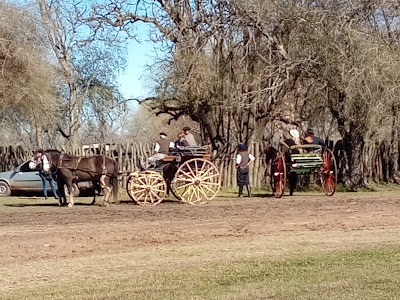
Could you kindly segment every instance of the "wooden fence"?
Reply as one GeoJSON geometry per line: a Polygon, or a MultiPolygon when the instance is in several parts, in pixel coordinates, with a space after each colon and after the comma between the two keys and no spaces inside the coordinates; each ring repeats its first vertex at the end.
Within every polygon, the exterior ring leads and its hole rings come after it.
{"type": "MultiPolygon", "coordinates": [[[[151,143],[126,143],[124,144],[101,144],[97,146],[82,147],[75,152],[74,155],[84,156],[98,154],[104,154],[117,160],[121,171],[132,171],[137,169],[138,161],[147,157],[153,153],[151,143]]],[[[388,182],[392,176],[391,171],[390,161],[388,157],[388,145],[384,144],[368,143],[365,148],[362,170],[366,182],[388,182]]],[[[263,146],[261,142],[256,142],[249,146],[249,152],[253,154],[256,158],[250,169],[250,181],[254,187],[264,187],[269,185],[269,179],[264,176],[266,168],[270,166],[266,166],[263,146]]],[[[31,157],[33,150],[24,148],[19,146],[0,146],[0,165],[1,171],[5,171],[10,170],[27,160],[31,157]]],[[[235,156],[229,158],[217,159],[214,162],[219,170],[223,187],[236,187],[236,181],[235,156]]],[[[345,158],[341,155],[337,158],[339,173],[346,174],[347,168],[347,163],[345,158]]],[[[121,178],[123,187],[126,183],[126,175],[121,178]]],[[[331,142],[330,147],[335,148],[338,144],[331,142]]],[[[335,153],[344,153],[340,149],[335,153]]]]}
{"type": "MultiPolygon", "coordinates": [[[[83,156],[97,154],[105,154],[117,160],[118,162],[120,171],[128,171],[137,169],[138,161],[149,157],[153,152],[153,145],[149,143],[128,143],[124,144],[116,144],[112,145],[108,144],[100,145],[97,147],[88,147],[85,149],[79,149],[74,155],[83,156]]],[[[254,143],[249,147],[249,151],[257,158],[251,168],[250,178],[252,185],[258,187],[265,186],[266,182],[264,177],[265,167],[265,157],[263,154],[262,143],[254,143]]],[[[236,178],[235,157],[231,157],[231,158],[217,159],[214,162],[219,170],[221,177],[221,182],[223,187],[236,187],[236,178]]],[[[122,178],[123,184],[125,186],[126,179],[124,175],[122,178]]]]}

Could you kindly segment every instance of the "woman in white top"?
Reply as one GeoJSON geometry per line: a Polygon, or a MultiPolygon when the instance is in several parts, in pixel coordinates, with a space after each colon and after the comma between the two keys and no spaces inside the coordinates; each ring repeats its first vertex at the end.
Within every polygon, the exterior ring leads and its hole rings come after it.
{"type": "Polygon", "coordinates": [[[238,147],[238,153],[236,158],[237,178],[237,183],[239,187],[239,193],[238,197],[242,197],[243,189],[245,185],[248,193],[248,197],[251,197],[251,189],[249,179],[249,166],[251,162],[255,160],[255,157],[251,154],[249,154],[247,150],[247,146],[244,144],[239,144],[238,147]]]}

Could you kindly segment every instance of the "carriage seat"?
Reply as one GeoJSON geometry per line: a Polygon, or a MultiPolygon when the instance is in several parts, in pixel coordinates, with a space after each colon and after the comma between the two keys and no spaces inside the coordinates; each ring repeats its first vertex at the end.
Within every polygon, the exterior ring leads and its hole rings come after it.
{"type": "Polygon", "coordinates": [[[176,148],[172,149],[171,153],[175,153],[190,155],[198,155],[207,154],[209,151],[209,147],[207,146],[177,146],[176,148]]]}
{"type": "Polygon", "coordinates": [[[176,156],[174,155],[168,155],[164,157],[161,161],[166,162],[171,162],[175,160],[176,158],[176,156]]]}
{"type": "Polygon", "coordinates": [[[317,154],[322,152],[322,147],[321,145],[313,144],[303,144],[301,145],[296,145],[290,146],[289,150],[301,149],[305,150],[308,153],[317,153],[317,154]]]}
{"type": "Polygon", "coordinates": [[[320,145],[315,145],[312,144],[308,145],[295,145],[290,147],[290,150],[299,149],[303,149],[308,152],[304,153],[298,154],[290,154],[291,166],[293,168],[318,168],[322,166],[323,165],[322,152],[321,154],[322,148],[320,145]]]}

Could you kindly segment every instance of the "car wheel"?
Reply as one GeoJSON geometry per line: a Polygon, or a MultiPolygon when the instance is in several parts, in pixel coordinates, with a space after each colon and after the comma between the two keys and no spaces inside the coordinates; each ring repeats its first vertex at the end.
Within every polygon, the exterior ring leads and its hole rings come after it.
{"type": "Polygon", "coordinates": [[[9,185],[6,182],[2,181],[0,183],[0,197],[9,196],[11,195],[11,189],[9,185]]]}
{"type": "MultiPolygon", "coordinates": [[[[80,193],[80,191],[78,185],[75,183],[72,184],[73,197],[78,197],[80,193]]],[[[67,196],[68,198],[69,194],[68,189],[66,184],[65,186],[64,184],[64,188],[65,196],[67,196]]]]}

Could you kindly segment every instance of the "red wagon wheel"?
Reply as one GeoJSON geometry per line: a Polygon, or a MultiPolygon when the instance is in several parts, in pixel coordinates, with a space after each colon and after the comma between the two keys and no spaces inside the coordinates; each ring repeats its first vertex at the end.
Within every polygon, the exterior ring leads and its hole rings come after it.
{"type": "Polygon", "coordinates": [[[320,174],[320,178],[322,186],[324,193],[328,196],[332,196],[335,192],[335,190],[337,182],[337,167],[335,158],[331,150],[327,149],[326,149],[323,154],[323,164],[321,168],[320,174]]]}
{"type": "Polygon", "coordinates": [[[285,158],[283,154],[279,151],[277,151],[272,161],[271,168],[271,183],[274,195],[277,198],[279,198],[283,197],[286,180],[286,171],[285,158]]]}
{"type": "Polygon", "coordinates": [[[211,162],[207,160],[198,158],[194,158],[187,161],[180,166],[177,171],[174,178],[171,183],[171,191],[177,199],[183,202],[191,204],[203,204],[213,199],[219,191],[221,186],[219,172],[215,165],[211,162]]]}
{"type": "Polygon", "coordinates": [[[130,198],[134,201],[139,205],[146,206],[156,205],[162,202],[165,196],[167,191],[167,187],[166,183],[164,179],[159,173],[152,171],[141,171],[143,172],[134,173],[129,176],[127,184],[127,192],[130,198]]]}

